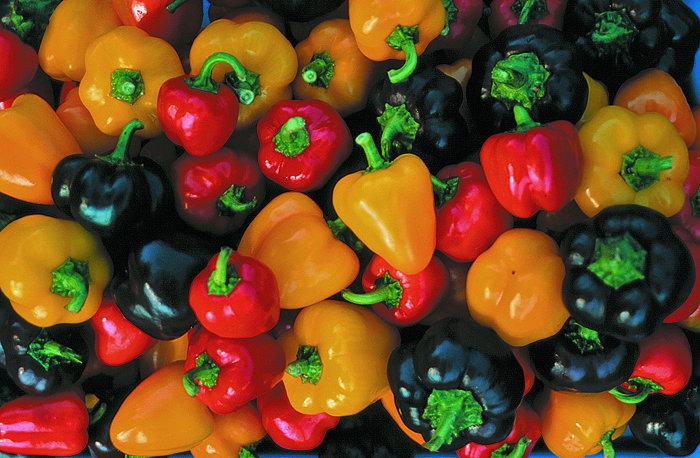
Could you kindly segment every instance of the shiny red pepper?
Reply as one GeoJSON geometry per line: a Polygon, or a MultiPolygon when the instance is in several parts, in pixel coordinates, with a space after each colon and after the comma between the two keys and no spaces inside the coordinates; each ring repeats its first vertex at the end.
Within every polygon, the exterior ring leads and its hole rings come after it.
{"type": "Polygon", "coordinates": [[[257,398],[257,407],[261,415],[263,427],[272,441],[279,446],[288,450],[310,450],[320,445],[323,441],[327,431],[338,425],[340,417],[332,416],[324,412],[316,414],[304,414],[294,409],[290,403],[283,383],[278,383],[274,388],[257,398]]]}
{"type": "Polygon", "coordinates": [[[433,177],[433,186],[436,197],[437,235],[436,249],[457,261],[464,262],[472,261],[492,244],[500,234],[513,227],[513,218],[497,200],[487,182],[482,168],[478,163],[466,161],[458,164],[446,166],[433,177]]]}
{"type": "Polygon", "coordinates": [[[325,101],[312,100],[287,100],[279,101],[271,107],[257,124],[257,131],[260,144],[258,155],[258,163],[263,174],[272,181],[289,190],[304,192],[318,189],[324,185],[332,175],[349,156],[352,150],[353,141],[348,127],[338,112],[325,101]]]}
{"type": "Polygon", "coordinates": [[[276,279],[269,267],[254,258],[242,255],[226,245],[209,262],[206,268],[193,279],[189,294],[190,305],[202,326],[218,336],[228,338],[244,338],[253,337],[271,330],[277,324],[280,314],[280,297],[276,279]]]}
{"type": "Polygon", "coordinates": [[[384,259],[378,255],[374,255],[369,262],[362,275],[362,286],[366,293],[355,293],[349,290],[342,291],[341,295],[346,301],[361,305],[371,305],[374,312],[385,321],[396,326],[406,326],[414,324],[423,319],[435,309],[448,292],[449,282],[449,274],[447,268],[435,255],[424,269],[414,274],[407,274],[393,267],[384,259]]]}
{"type": "Polygon", "coordinates": [[[253,156],[224,146],[219,150],[206,156],[181,155],[172,164],[170,170],[171,181],[174,189],[175,207],[180,217],[193,228],[215,235],[223,235],[241,228],[248,217],[263,201],[266,189],[265,182],[253,156]]]}
{"type": "Polygon", "coordinates": [[[690,149],[688,152],[689,168],[688,175],[684,183],[684,191],[686,198],[680,211],[671,217],[673,223],[685,229],[694,241],[700,244],[700,149],[690,149]]]}
{"type": "Polygon", "coordinates": [[[83,397],[73,390],[67,390],[44,396],[25,395],[0,405],[0,451],[12,454],[58,456],[72,456],[80,453],[87,447],[89,414],[83,397]]]}
{"type": "Polygon", "coordinates": [[[198,33],[202,25],[203,13],[203,2],[197,1],[176,2],[172,0],[112,0],[112,5],[120,20],[126,25],[137,27],[145,31],[152,36],[164,39],[177,48],[190,43],[198,33]],[[170,9],[176,8],[171,12],[167,9],[172,2],[170,9]]]}
{"type": "Polygon", "coordinates": [[[19,94],[32,80],[38,68],[38,59],[36,50],[29,45],[24,43],[17,34],[0,26],[0,101],[4,101],[19,94]]]}
{"type": "Polygon", "coordinates": [[[211,411],[217,414],[226,414],[257,398],[281,381],[285,368],[285,356],[281,346],[274,338],[267,334],[263,334],[249,338],[233,339],[220,337],[210,332],[203,327],[197,326],[191,330],[184,367],[183,385],[190,396],[194,396],[208,406],[211,411]]]}
{"type": "Polygon", "coordinates": [[[493,0],[490,5],[491,13],[488,17],[489,31],[492,37],[497,36],[501,31],[510,26],[523,23],[544,24],[561,30],[563,27],[563,22],[564,14],[566,9],[567,1],[563,0],[493,0]]]}
{"type": "Polygon", "coordinates": [[[515,131],[494,134],[487,138],[480,151],[481,163],[487,180],[494,194],[503,207],[514,216],[521,218],[528,218],[540,210],[557,211],[572,200],[580,182],[582,169],[582,151],[576,127],[568,121],[558,120],[545,124],[535,123],[524,108],[515,105],[514,112],[518,126],[515,131]]]}

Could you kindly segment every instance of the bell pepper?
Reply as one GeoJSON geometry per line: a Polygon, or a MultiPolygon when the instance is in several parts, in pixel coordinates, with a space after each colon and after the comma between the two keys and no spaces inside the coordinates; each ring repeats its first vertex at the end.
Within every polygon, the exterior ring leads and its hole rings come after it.
{"type": "Polygon", "coordinates": [[[176,361],[184,361],[186,357],[189,338],[188,332],[179,337],[171,340],[160,340],[156,339],[156,342],[139,356],[138,360],[139,372],[143,378],[147,377],[162,367],[176,361]]]}
{"type": "Polygon", "coordinates": [[[52,456],[73,456],[82,452],[89,441],[87,432],[89,417],[83,398],[75,390],[67,389],[47,396],[25,395],[0,405],[0,451],[11,454],[45,455],[52,456]]]}
{"type": "Polygon", "coordinates": [[[85,404],[88,408],[88,412],[90,420],[88,428],[88,438],[87,449],[92,457],[99,458],[110,458],[125,455],[114,446],[111,440],[109,432],[112,421],[124,400],[135,386],[137,382],[124,387],[112,387],[108,391],[96,390],[99,394],[93,392],[88,389],[85,396],[85,404]]]}
{"type": "Polygon", "coordinates": [[[217,457],[241,457],[254,456],[251,450],[255,444],[264,438],[266,434],[260,414],[251,404],[245,404],[231,413],[223,415],[214,415],[214,428],[212,433],[189,451],[194,458],[217,457]]]}
{"type": "Polygon", "coordinates": [[[183,154],[176,158],[170,167],[170,176],[174,192],[175,208],[179,216],[190,226],[200,231],[216,235],[229,234],[241,228],[248,219],[263,203],[267,187],[254,155],[224,147],[208,156],[195,156],[188,154],[183,154]]]}
{"type": "Polygon", "coordinates": [[[637,114],[623,107],[612,105],[599,109],[594,116],[578,130],[583,154],[583,171],[580,184],[573,199],[587,215],[592,216],[608,206],[632,203],[649,207],[669,217],[680,211],[685,199],[683,185],[689,171],[687,146],[670,120],[658,113],[637,114]]]}
{"type": "Polygon", "coordinates": [[[95,353],[101,362],[110,366],[120,366],[134,360],[143,354],[145,350],[155,343],[155,339],[145,333],[126,319],[117,306],[113,298],[105,294],[97,312],[89,319],[95,334],[94,345],[95,353]]]}
{"type": "Polygon", "coordinates": [[[386,368],[390,353],[399,343],[400,338],[396,328],[386,323],[368,309],[342,301],[324,300],[301,310],[295,320],[292,330],[282,335],[279,340],[284,350],[287,365],[282,380],[292,408],[304,414],[315,415],[323,412],[336,417],[354,415],[380,399],[388,387],[386,368]]]}
{"type": "Polygon", "coordinates": [[[99,130],[109,135],[118,135],[132,119],[139,119],[145,124],[139,135],[144,138],[151,138],[159,135],[162,131],[157,113],[157,103],[159,88],[168,79],[185,74],[178,53],[167,41],[150,35],[137,27],[124,25],[117,27],[99,36],[90,43],[85,52],[85,73],[79,85],[79,94],[81,100],[92,116],[99,130]]]}
{"type": "Polygon", "coordinates": [[[619,386],[609,391],[618,399],[623,402],[636,404],[643,401],[651,394],[656,393],[668,396],[674,395],[681,391],[688,383],[692,374],[692,357],[690,344],[683,330],[679,327],[667,324],[662,326],[651,335],[641,340],[639,357],[630,378],[619,386]]]}
{"type": "Polygon", "coordinates": [[[446,12],[446,19],[443,29],[437,37],[431,41],[426,52],[431,53],[438,50],[446,50],[459,51],[468,48],[477,31],[479,22],[484,15],[484,3],[480,0],[446,0],[442,2],[446,12]]]}
{"type": "Polygon", "coordinates": [[[119,137],[105,134],[98,129],[89,112],[80,99],[78,87],[74,87],[65,94],[60,104],[56,109],[56,114],[78,143],[82,152],[87,155],[102,154],[112,151],[116,147],[119,137]]]}
{"type": "Polygon", "coordinates": [[[81,82],[85,72],[84,54],[89,44],[97,37],[123,24],[111,6],[111,0],[62,0],[51,16],[40,45],[38,53],[39,63],[46,74],[56,80],[81,82]]]}
{"type": "Polygon", "coordinates": [[[291,406],[283,383],[279,383],[270,390],[257,398],[257,405],[266,433],[275,444],[287,450],[310,450],[320,445],[323,441],[327,431],[338,426],[340,418],[323,412],[313,415],[300,413],[291,406]]]}
{"type": "Polygon", "coordinates": [[[619,437],[626,430],[628,422],[636,410],[634,405],[621,403],[608,393],[572,393],[549,390],[545,394],[539,413],[542,423],[542,439],[550,451],[560,458],[580,458],[598,453],[602,450],[605,456],[614,456],[613,440],[619,437]]]}
{"type": "Polygon", "coordinates": [[[219,64],[213,69],[212,78],[231,87],[241,100],[237,122],[238,129],[244,129],[253,126],[272,105],[279,100],[290,99],[292,95],[291,84],[297,73],[297,60],[294,48],[287,38],[273,25],[260,21],[251,21],[239,23],[223,18],[212,22],[201,30],[190,47],[189,58],[192,73],[199,73],[204,62],[213,53],[224,52],[235,56],[247,72],[245,81],[240,80],[238,74],[231,72],[228,65],[219,64]],[[242,93],[247,95],[241,98],[242,93]]]}
{"type": "Polygon", "coordinates": [[[417,342],[404,342],[391,354],[387,368],[389,382],[399,412],[405,424],[411,429],[422,434],[425,440],[424,447],[431,451],[445,452],[458,450],[473,441],[483,444],[494,444],[507,438],[514,424],[516,407],[521,403],[524,392],[524,380],[522,368],[508,346],[489,329],[469,320],[454,318],[445,318],[430,326],[417,342]]]}
{"type": "MultiPolygon", "coordinates": [[[[693,324],[700,315],[700,282],[696,280],[689,294],[682,305],[664,319],[664,323],[673,323],[694,328],[693,324]]],[[[675,224],[674,223],[673,228],[674,233],[684,242],[692,257],[695,266],[700,266],[700,245],[689,232],[675,224]]]]}
{"type": "Polygon", "coordinates": [[[371,60],[379,62],[396,59],[405,61],[400,68],[389,70],[387,74],[393,84],[408,77],[415,69],[418,58],[425,50],[432,40],[439,36],[445,27],[447,14],[442,2],[438,0],[423,0],[409,4],[396,0],[389,1],[381,0],[348,0],[348,17],[360,51],[371,60]]]}
{"type": "Polygon", "coordinates": [[[590,77],[587,73],[583,72],[584,77],[586,80],[588,88],[588,95],[585,110],[576,124],[577,127],[579,127],[589,120],[599,109],[610,104],[609,94],[607,89],[603,83],[590,77]]]}
{"type": "Polygon", "coordinates": [[[273,337],[265,333],[247,338],[226,338],[218,336],[197,325],[191,332],[184,366],[182,382],[185,390],[190,396],[195,397],[208,406],[211,411],[219,415],[230,413],[263,394],[281,381],[285,365],[284,354],[280,345],[273,337]]]}
{"type": "Polygon", "coordinates": [[[341,291],[342,298],[349,302],[360,305],[371,305],[374,312],[381,318],[390,324],[397,326],[408,326],[419,322],[432,312],[445,297],[448,291],[448,273],[447,269],[440,259],[434,256],[426,268],[415,274],[407,274],[394,268],[385,260],[378,255],[374,255],[366,266],[362,276],[362,285],[365,293],[355,293],[348,289],[341,291]]]}
{"type": "Polygon", "coordinates": [[[331,12],[342,5],[344,0],[260,0],[256,1],[263,6],[272,10],[281,16],[287,21],[292,22],[307,22],[331,12]]]}
{"type": "Polygon", "coordinates": [[[608,207],[587,222],[573,226],[568,230],[561,244],[561,253],[565,262],[566,272],[562,288],[562,297],[567,308],[573,317],[584,326],[608,333],[626,340],[638,341],[654,332],[668,315],[680,307],[691,292],[696,276],[693,258],[682,240],[675,235],[668,220],[660,213],[643,206],[629,204],[608,207]]]}
{"type": "Polygon", "coordinates": [[[189,292],[189,302],[200,324],[210,332],[224,338],[250,338],[269,331],[278,323],[280,312],[280,303],[277,282],[272,271],[266,265],[254,258],[242,255],[227,246],[223,246],[217,255],[211,258],[207,266],[193,279],[189,292]]]}
{"type": "Polygon", "coordinates": [[[36,214],[22,217],[10,222],[0,233],[0,252],[7,261],[6,266],[0,273],[0,288],[10,301],[14,310],[24,319],[35,326],[46,327],[61,323],[81,323],[90,319],[96,312],[101,302],[103,292],[112,277],[112,263],[98,237],[75,222],[44,215],[36,214]]]}
{"type": "Polygon", "coordinates": [[[494,330],[502,340],[513,346],[523,346],[556,334],[562,327],[570,315],[561,298],[561,287],[564,276],[564,264],[555,241],[543,232],[525,228],[515,228],[502,233],[492,245],[476,258],[467,273],[466,284],[466,300],[470,314],[477,322],[494,330]],[[538,263],[532,263],[532,259],[537,259],[538,263]]]}
{"type": "Polygon", "coordinates": [[[587,100],[587,85],[577,50],[566,38],[564,32],[552,27],[540,24],[520,24],[506,28],[491,41],[478,49],[472,60],[473,72],[467,84],[466,99],[471,113],[477,114],[474,119],[477,130],[483,137],[513,129],[516,125],[513,109],[514,105],[522,105],[534,120],[542,124],[561,119],[575,124],[584,112],[587,100]]]}
{"type": "Polygon", "coordinates": [[[407,427],[402,419],[396,405],[394,395],[392,391],[388,390],[385,395],[381,399],[381,404],[384,409],[406,437],[415,443],[421,445],[425,442],[421,434],[407,427]]]}
{"type": "Polygon", "coordinates": [[[320,208],[311,198],[302,193],[289,191],[277,196],[264,207],[247,226],[240,240],[237,250],[241,255],[253,257],[269,267],[273,271],[279,288],[280,298],[280,308],[285,309],[296,309],[305,307],[328,298],[349,286],[358,275],[360,268],[359,260],[353,249],[336,238],[328,225],[320,208]]]}
{"type": "Polygon", "coordinates": [[[190,154],[196,156],[205,156],[223,147],[233,132],[238,118],[239,106],[238,97],[253,97],[252,93],[236,95],[231,88],[212,79],[211,72],[218,63],[229,64],[240,79],[245,79],[245,70],[234,56],[224,53],[213,53],[203,64],[198,75],[180,76],[165,81],[160,87],[157,104],[157,112],[163,132],[176,144],[181,145],[190,154]]]}
{"type": "Polygon", "coordinates": [[[294,98],[305,100],[314,99],[321,100],[329,104],[344,117],[365,107],[370,89],[377,76],[378,65],[363,54],[359,49],[348,19],[337,18],[323,21],[314,27],[305,38],[295,45],[295,50],[297,55],[299,71],[292,85],[294,98]]]}
{"type": "Polygon", "coordinates": [[[682,205],[679,211],[671,217],[672,222],[687,232],[691,240],[695,242],[700,242],[700,149],[695,149],[688,152],[689,169],[688,174],[684,182],[683,187],[685,197],[682,205]]]}
{"type": "Polygon", "coordinates": [[[22,41],[28,44],[36,50],[38,50],[50,17],[61,0],[10,0],[0,4],[0,23],[6,28],[18,35],[22,41]]]}
{"type": "Polygon", "coordinates": [[[480,150],[480,159],[486,179],[496,198],[507,211],[519,218],[528,218],[540,210],[555,211],[560,209],[575,197],[583,171],[583,163],[582,152],[577,129],[572,123],[564,120],[553,121],[544,125],[534,122],[525,108],[515,105],[514,111],[517,127],[514,131],[494,134],[487,138],[480,150]]]}
{"type": "Polygon", "coordinates": [[[113,418],[110,428],[110,438],[115,447],[124,454],[140,456],[158,456],[186,452],[205,440],[214,431],[214,417],[205,404],[187,394],[182,384],[182,375],[184,371],[184,361],[176,361],[162,367],[141,381],[126,397],[113,418]]]}
{"type": "Polygon", "coordinates": [[[369,250],[382,257],[393,267],[407,274],[414,274],[424,269],[432,259],[436,243],[436,220],[430,173],[424,162],[416,155],[409,153],[402,154],[392,161],[383,159],[372,138],[367,132],[357,136],[355,142],[363,148],[368,162],[367,169],[348,174],[340,179],[335,185],[332,192],[332,204],[339,217],[369,250]]]}
{"type": "Polygon", "coordinates": [[[326,102],[318,100],[281,100],[272,105],[257,123],[257,132],[260,145],[258,152],[258,164],[263,174],[270,180],[288,190],[303,192],[313,191],[323,186],[330,177],[350,155],[353,143],[349,129],[338,112],[326,102]]]}
{"type": "Polygon", "coordinates": [[[52,204],[50,185],[52,173],[57,163],[67,156],[81,152],[80,146],[49,104],[38,95],[27,93],[17,97],[10,108],[0,111],[0,140],[7,153],[0,155],[0,169],[4,172],[0,178],[0,192],[23,201],[40,204],[52,204]]]}
{"type": "Polygon", "coordinates": [[[0,66],[3,70],[0,73],[0,100],[4,101],[20,93],[30,83],[37,71],[38,67],[38,61],[37,52],[29,45],[23,42],[19,36],[3,26],[0,30],[0,66]]]}
{"type": "Polygon", "coordinates": [[[491,4],[491,13],[488,17],[488,29],[491,36],[495,38],[503,29],[516,24],[536,23],[547,25],[562,30],[567,1],[557,0],[494,0],[491,4]]]}
{"type": "Polygon", "coordinates": [[[171,0],[112,0],[112,7],[124,25],[136,27],[143,30],[150,36],[165,40],[177,48],[188,46],[200,30],[204,14],[203,3],[199,1],[192,1],[178,2],[171,0]]]}

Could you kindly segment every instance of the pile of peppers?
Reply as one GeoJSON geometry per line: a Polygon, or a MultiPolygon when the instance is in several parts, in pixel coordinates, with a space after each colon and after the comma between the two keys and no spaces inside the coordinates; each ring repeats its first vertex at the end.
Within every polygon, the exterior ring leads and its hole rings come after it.
{"type": "Polygon", "coordinates": [[[0,456],[252,457],[278,453],[325,457],[406,457],[429,454],[466,458],[525,457],[534,451],[572,458],[631,449],[649,456],[689,456],[699,451],[700,439],[700,86],[698,2],[675,0],[608,1],[554,0],[10,0],[0,3],[0,281],[0,456]]]}

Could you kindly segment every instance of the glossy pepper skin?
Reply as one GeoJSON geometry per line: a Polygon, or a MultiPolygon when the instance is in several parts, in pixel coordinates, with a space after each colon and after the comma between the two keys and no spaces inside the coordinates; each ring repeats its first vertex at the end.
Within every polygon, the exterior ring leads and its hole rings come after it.
{"type": "Polygon", "coordinates": [[[568,1],[558,0],[495,0],[491,2],[491,13],[488,17],[488,27],[491,36],[497,36],[503,29],[516,24],[535,23],[547,25],[561,30],[563,26],[564,15],[568,1]]]}
{"type": "Polygon", "coordinates": [[[73,136],[80,146],[80,150],[86,155],[103,154],[114,150],[117,144],[119,137],[105,134],[98,129],[89,112],[80,99],[78,87],[74,87],[66,92],[55,111],[59,118],[73,136]]]}
{"type": "Polygon", "coordinates": [[[518,218],[528,218],[540,210],[557,211],[572,200],[578,189],[581,178],[583,162],[581,145],[576,127],[570,122],[563,120],[556,120],[543,125],[532,121],[525,109],[517,105],[514,110],[517,126],[514,131],[494,134],[488,137],[480,149],[480,160],[487,180],[496,198],[507,211],[518,218]]]}
{"type": "Polygon", "coordinates": [[[522,369],[509,347],[489,329],[468,320],[457,318],[445,318],[433,324],[418,341],[404,343],[391,354],[387,368],[389,381],[399,413],[407,427],[422,434],[425,440],[424,447],[432,451],[448,452],[458,450],[470,442],[490,444],[505,440],[513,427],[516,409],[524,395],[524,380],[522,369]]]}
{"type": "Polygon", "coordinates": [[[119,458],[123,457],[124,453],[118,450],[112,442],[109,433],[111,424],[114,417],[124,401],[134,387],[135,386],[125,386],[127,387],[112,388],[107,392],[96,396],[96,404],[89,409],[90,419],[90,423],[88,427],[88,442],[87,447],[92,457],[99,458],[119,458]]]}
{"type": "Polygon", "coordinates": [[[135,27],[145,31],[148,35],[165,40],[177,48],[188,45],[195,38],[201,27],[203,15],[203,2],[193,1],[180,2],[174,9],[168,4],[175,3],[170,0],[111,0],[112,7],[124,25],[135,27]]]}
{"type": "Polygon", "coordinates": [[[274,11],[287,21],[296,22],[307,22],[331,12],[342,5],[343,0],[256,0],[257,3],[274,11]]]}
{"type": "Polygon", "coordinates": [[[6,266],[0,273],[0,288],[10,301],[14,310],[24,319],[35,326],[48,327],[58,324],[83,323],[92,317],[101,303],[102,295],[112,277],[112,262],[99,238],[75,222],[46,215],[35,214],[18,218],[7,225],[0,233],[0,252],[7,261],[6,266]]]}
{"type": "Polygon", "coordinates": [[[213,412],[220,415],[230,413],[263,394],[281,381],[285,365],[284,354],[280,345],[273,337],[265,333],[247,338],[226,338],[215,335],[198,325],[193,329],[189,338],[188,348],[183,370],[183,386],[189,395],[197,398],[213,412]]]}
{"type": "Polygon", "coordinates": [[[53,456],[73,456],[82,452],[88,443],[88,430],[89,415],[82,396],[73,390],[68,389],[45,396],[25,395],[0,405],[0,422],[3,426],[0,432],[0,451],[12,454],[44,455],[53,456]]]}
{"type": "Polygon", "coordinates": [[[251,404],[245,404],[231,413],[223,415],[214,415],[214,429],[210,435],[190,450],[194,458],[215,457],[247,456],[253,454],[252,450],[258,442],[264,438],[266,434],[259,411],[251,404]]]}
{"type": "Polygon", "coordinates": [[[335,417],[354,415],[380,399],[388,387],[386,368],[390,353],[399,345],[400,336],[396,328],[386,323],[368,309],[342,301],[324,300],[301,310],[294,321],[293,328],[278,338],[284,350],[287,365],[282,379],[292,408],[304,414],[314,415],[324,412],[335,417]]]}
{"type": "Polygon", "coordinates": [[[471,60],[473,71],[466,88],[466,99],[471,113],[480,113],[474,119],[478,132],[485,138],[494,133],[507,131],[516,127],[513,106],[518,104],[526,108],[534,121],[544,123],[562,119],[575,124],[583,113],[586,105],[588,88],[577,51],[560,30],[542,24],[522,24],[506,28],[490,42],[480,47],[471,60]]]}
{"type": "Polygon", "coordinates": [[[209,331],[223,338],[250,338],[269,331],[277,324],[280,314],[279,288],[273,273],[267,266],[254,258],[242,255],[228,246],[223,246],[217,255],[209,260],[207,267],[194,278],[189,289],[189,302],[200,324],[209,331]]]}
{"type": "Polygon", "coordinates": [[[256,127],[260,147],[258,151],[258,164],[264,176],[288,190],[303,192],[313,191],[323,186],[331,176],[350,155],[353,143],[349,128],[338,112],[326,102],[317,100],[283,100],[272,105],[258,122],[256,127]]]}
{"type": "Polygon", "coordinates": [[[626,340],[637,341],[653,333],[668,315],[680,307],[690,292],[695,281],[695,267],[692,257],[683,241],[674,234],[668,220],[660,213],[643,206],[635,205],[620,205],[606,208],[587,222],[572,226],[567,232],[561,244],[561,253],[565,261],[566,273],[562,288],[562,297],[573,318],[586,327],[605,332],[626,340]]]}
{"type": "Polygon", "coordinates": [[[0,29],[0,66],[3,70],[0,73],[0,100],[6,100],[20,93],[30,82],[33,78],[38,68],[38,61],[37,52],[29,45],[23,42],[19,36],[4,27],[0,29]]]}

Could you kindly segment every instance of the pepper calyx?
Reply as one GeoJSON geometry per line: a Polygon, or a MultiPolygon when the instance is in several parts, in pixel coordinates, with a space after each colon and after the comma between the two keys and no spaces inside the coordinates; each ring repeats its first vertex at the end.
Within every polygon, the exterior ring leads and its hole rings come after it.
{"type": "Polygon", "coordinates": [[[139,98],[145,94],[145,84],[141,72],[135,69],[124,69],[120,68],[112,71],[110,85],[111,89],[109,95],[114,98],[128,103],[133,105],[139,98]]]}
{"type": "Polygon", "coordinates": [[[229,64],[232,68],[232,73],[240,80],[244,80],[247,76],[246,69],[233,55],[223,52],[216,52],[211,55],[204,61],[198,74],[189,78],[185,78],[185,82],[190,88],[200,90],[217,94],[220,86],[218,82],[212,78],[212,73],[215,66],[220,63],[229,64]]]}
{"type": "Polygon", "coordinates": [[[428,397],[426,407],[423,413],[423,418],[430,421],[434,431],[432,437],[423,446],[432,451],[437,451],[445,444],[451,444],[452,440],[462,431],[470,427],[483,424],[483,408],[475,398],[471,391],[460,389],[443,390],[439,389],[433,389],[428,397]]]}
{"type": "Polygon", "coordinates": [[[521,105],[527,109],[531,109],[537,100],[545,96],[545,85],[551,73],[540,62],[536,54],[532,52],[523,52],[510,55],[496,62],[491,72],[491,86],[490,95],[502,102],[511,109],[514,105],[521,105]]]}
{"type": "Polygon", "coordinates": [[[534,22],[549,14],[549,11],[545,0],[515,0],[512,4],[510,9],[518,19],[518,24],[524,24],[530,22],[534,22]]]}
{"type": "Polygon", "coordinates": [[[88,261],[76,260],[69,257],[60,265],[51,272],[52,282],[50,289],[51,293],[57,294],[63,297],[69,297],[70,301],[66,304],[65,309],[73,313],[78,313],[84,305],[88,295],[91,278],[89,272],[88,261]]]}
{"type": "Polygon", "coordinates": [[[460,180],[458,176],[451,176],[444,180],[442,180],[431,174],[431,181],[435,197],[436,207],[439,208],[452,199],[456,195],[460,180]]]}
{"type": "Polygon", "coordinates": [[[54,366],[64,364],[82,364],[82,359],[81,355],[71,348],[50,339],[45,329],[42,329],[29,345],[26,353],[47,371],[54,366]]]}
{"type": "Polygon", "coordinates": [[[381,128],[380,148],[382,155],[385,160],[391,160],[391,147],[405,151],[411,151],[420,125],[408,110],[405,103],[397,106],[395,106],[385,103],[384,110],[377,120],[381,128]]]}
{"type": "Polygon", "coordinates": [[[257,198],[254,195],[250,200],[246,201],[243,197],[247,186],[233,184],[222,193],[217,200],[216,205],[217,211],[219,216],[235,216],[239,213],[250,211],[256,208],[258,204],[257,198]]]}
{"type": "Polygon", "coordinates": [[[646,251],[642,246],[628,231],[621,235],[609,236],[596,239],[591,263],[587,266],[587,270],[591,272],[606,284],[616,290],[629,282],[645,278],[646,251]]]}
{"type": "Polygon", "coordinates": [[[310,144],[310,136],[307,128],[305,119],[301,116],[293,116],[288,119],[279,129],[275,134],[272,139],[275,146],[274,150],[288,157],[295,157],[302,153],[310,144]]]}
{"type": "Polygon", "coordinates": [[[327,90],[334,75],[335,62],[326,50],[321,52],[313,54],[308,64],[305,65],[301,70],[302,79],[308,84],[312,86],[321,87],[327,90]]]}
{"type": "Polygon", "coordinates": [[[302,383],[306,383],[317,384],[320,380],[322,373],[322,364],[317,346],[299,345],[297,349],[296,360],[291,362],[286,366],[285,371],[293,377],[299,377],[302,383]]]}
{"type": "Polygon", "coordinates": [[[627,10],[623,8],[619,10],[608,10],[603,12],[595,13],[595,24],[589,35],[600,57],[609,56],[613,56],[619,53],[627,51],[639,32],[631,18],[627,10]]]}
{"type": "Polygon", "coordinates": [[[388,46],[394,49],[403,51],[406,60],[401,68],[389,70],[387,73],[390,83],[396,83],[407,78],[412,74],[416,67],[418,58],[418,54],[415,45],[419,40],[418,25],[410,26],[403,26],[399,25],[389,34],[385,40],[388,46]]]}
{"type": "Polygon", "coordinates": [[[241,279],[234,265],[228,262],[233,252],[233,248],[225,246],[220,249],[215,265],[215,269],[210,274],[207,282],[208,294],[218,296],[229,296],[241,279]]]}
{"type": "Polygon", "coordinates": [[[441,36],[447,36],[450,31],[450,26],[456,19],[459,10],[455,4],[453,0],[442,0],[442,3],[445,10],[446,16],[445,21],[445,25],[440,33],[441,36]]]}
{"type": "Polygon", "coordinates": [[[359,305],[371,305],[380,303],[384,303],[388,310],[391,310],[399,307],[403,292],[403,287],[400,281],[394,277],[389,272],[385,272],[382,276],[375,281],[375,289],[364,293],[355,293],[347,289],[341,292],[342,297],[349,302],[359,305]]]}
{"type": "Polygon", "coordinates": [[[188,395],[192,396],[196,396],[201,387],[212,388],[217,384],[220,371],[219,367],[216,363],[205,351],[199,354],[195,359],[195,366],[184,374],[182,379],[184,388],[188,395]]]}
{"type": "Polygon", "coordinates": [[[621,167],[619,173],[628,185],[636,192],[638,192],[651,186],[660,180],[660,172],[671,169],[673,165],[673,156],[667,156],[662,157],[646,148],[642,145],[640,145],[623,155],[621,167]]]}
{"type": "Polygon", "coordinates": [[[253,103],[255,99],[255,97],[261,95],[260,74],[251,71],[245,68],[243,74],[234,71],[226,73],[223,80],[223,83],[230,87],[236,94],[239,100],[242,105],[249,105],[253,103]]]}
{"type": "Polygon", "coordinates": [[[582,355],[588,353],[602,350],[604,348],[598,331],[584,326],[572,319],[567,322],[564,332],[564,335],[568,340],[572,342],[582,355]]]}

